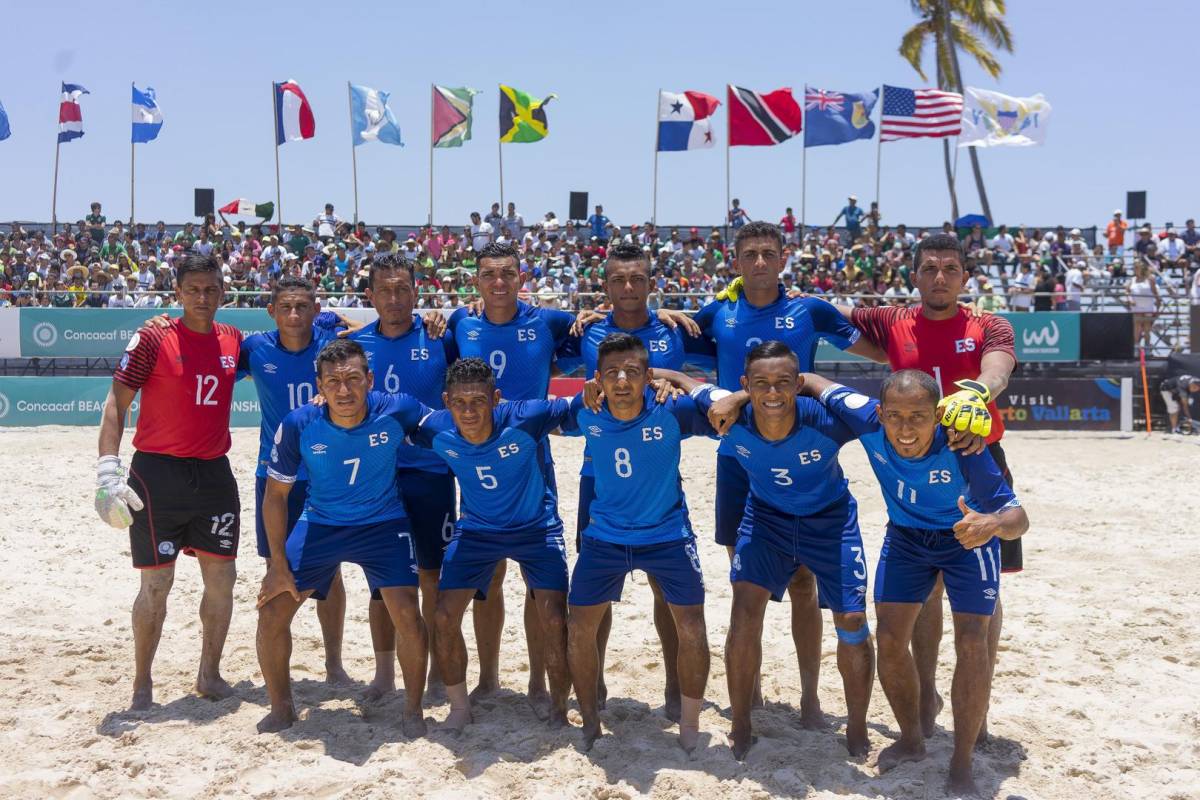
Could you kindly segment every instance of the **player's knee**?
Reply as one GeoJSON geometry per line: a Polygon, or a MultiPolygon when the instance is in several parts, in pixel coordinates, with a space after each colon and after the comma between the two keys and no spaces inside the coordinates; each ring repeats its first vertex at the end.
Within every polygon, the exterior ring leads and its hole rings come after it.
{"type": "Polygon", "coordinates": [[[835,632],[840,644],[846,644],[852,646],[860,645],[868,641],[870,633],[865,612],[851,612],[842,614],[835,624],[835,632]]]}
{"type": "Polygon", "coordinates": [[[683,614],[676,617],[676,630],[680,648],[691,648],[702,647],[707,649],[707,632],[705,620],[702,612],[691,614],[683,614]]]}
{"type": "Polygon", "coordinates": [[[815,577],[812,572],[806,569],[801,569],[796,572],[788,586],[788,590],[789,594],[793,599],[815,597],[817,589],[815,577]]]}
{"type": "Polygon", "coordinates": [[[539,615],[541,622],[543,628],[552,631],[560,631],[566,628],[567,624],[567,617],[566,610],[558,604],[551,604],[547,603],[542,605],[539,609],[539,615]]]}
{"type": "Polygon", "coordinates": [[[259,609],[258,625],[260,632],[275,632],[289,625],[292,614],[284,609],[285,603],[288,598],[288,595],[278,595],[259,609]]]}
{"type": "Polygon", "coordinates": [[[990,618],[982,615],[971,615],[958,618],[955,624],[956,628],[955,637],[956,649],[960,655],[982,653],[986,655],[988,648],[988,637],[990,618]]]}
{"type": "Polygon", "coordinates": [[[435,629],[439,635],[448,635],[453,632],[456,626],[456,615],[445,605],[440,602],[433,614],[433,624],[435,629]]]}
{"type": "Polygon", "coordinates": [[[884,657],[907,654],[909,649],[909,638],[903,635],[892,625],[887,625],[880,623],[875,634],[880,654],[884,657]]]}
{"type": "Polygon", "coordinates": [[[147,603],[154,605],[161,605],[165,603],[173,585],[174,577],[174,570],[155,571],[152,575],[148,571],[143,573],[143,579],[139,588],[138,602],[147,603]]]}

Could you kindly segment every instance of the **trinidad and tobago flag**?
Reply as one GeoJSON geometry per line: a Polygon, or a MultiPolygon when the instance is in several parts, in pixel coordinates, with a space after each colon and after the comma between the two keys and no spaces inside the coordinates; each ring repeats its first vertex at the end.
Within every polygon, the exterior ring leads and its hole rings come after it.
{"type": "Polygon", "coordinates": [[[802,128],[802,116],[800,107],[793,96],[789,86],[765,94],[730,85],[728,85],[729,146],[765,146],[776,145],[800,133],[802,128]]]}

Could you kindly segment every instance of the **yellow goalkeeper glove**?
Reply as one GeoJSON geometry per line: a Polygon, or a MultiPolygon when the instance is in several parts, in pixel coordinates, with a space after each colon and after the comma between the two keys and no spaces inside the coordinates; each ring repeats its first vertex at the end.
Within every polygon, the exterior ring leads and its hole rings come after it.
{"type": "Polygon", "coordinates": [[[723,289],[715,295],[716,300],[736,303],[739,299],[743,284],[743,280],[741,276],[737,276],[723,289]]]}
{"type": "Polygon", "coordinates": [[[991,399],[990,390],[982,382],[971,380],[961,380],[954,383],[961,390],[943,398],[939,405],[943,410],[941,425],[961,431],[965,431],[985,437],[991,434],[992,418],[987,406],[991,399]]]}

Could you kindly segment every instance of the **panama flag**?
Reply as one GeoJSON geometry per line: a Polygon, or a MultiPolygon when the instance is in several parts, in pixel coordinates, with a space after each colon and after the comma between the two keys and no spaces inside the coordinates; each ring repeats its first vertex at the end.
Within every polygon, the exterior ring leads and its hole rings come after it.
{"type": "Polygon", "coordinates": [[[134,84],[132,90],[132,135],[131,142],[136,143],[146,143],[156,138],[160,131],[163,123],[163,118],[156,101],[156,95],[153,87],[147,87],[146,91],[138,90],[134,84]]]}
{"type": "Polygon", "coordinates": [[[81,95],[90,93],[82,85],[64,83],[62,85],[62,95],[60,105],[59,118],[60,130],[58,136],[58,143],[67,142],[83,136],[81,111],[78,100],[81,95]]]}
{"type": "Polygon", "coordinates": [[[398,121],[388,105],[390,93],[363,86],[351,85],[351,105],[352,141],[355,146],[371,141],[403,146],[398,121]]]}
{"type": "Polygon", "coordinates": [[[287,142],[309,139],[315,135],[315,122],[311,107],[299,85],[294,81],[289,80],[274,84],[275,98],[275,114],[276,144],[281,145],[287,142]]]}
{"type": "Polygon", "coordinates": [[[687,150],[712,147],[714,143],[710,117],[721,103],[717,98],[700,92],[690,91],[679,93],[659,91],[659,105],[658,152],[687,150]]]}

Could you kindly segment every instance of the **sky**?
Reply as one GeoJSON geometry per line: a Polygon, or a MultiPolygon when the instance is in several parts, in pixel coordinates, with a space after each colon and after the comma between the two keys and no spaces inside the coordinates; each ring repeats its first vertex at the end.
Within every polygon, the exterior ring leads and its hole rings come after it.
{"type": "MultiPolygon", "coordinates": [[[[80,220],[92,199],[101,201],[110,220],[130,217],[130,82],[154,87],[166,122],[157,141],[136,147],[136,217],[143,221],[192,219],[193,187],[215,188],[218,206],[242,196],[257,203],[276,199],[271,80],[296,79],[315,109],[316,137],[279,148],[284,219],[309,221],[330,201],[345,219],[354,217],[347,80],[388,91],[407,146],[372,143],[357,148],[359,217],[371,224],[417,224],[427,218],[430,182],[430,84],[476,87],[474,138],[463,147],[434,152],[434,222],[459,226],[498,199],[498,82],[557,98],[547,107],[550,135],[541,143],[504,145],[505,195],[530,222],[552,209],[565,219],[569,191],[584,191],[622,226],[650,219],[657,90],[700,90],[724,99],[727,82],[765,92],[782,86],[861,91],[883,84],[927,86],[896,51],[902,33],[916,21],[907,0],[842,3],[685,2],[520,3],[289,2],[285,11],[273,4],[213,2],[192,6],[114,1],[100,5],[49,1],[11,4],[4,16],[9,35],[0,51],[0,96],[14,133],[0,144],[0,220],[50,220],[60,81],[80,83],[92,92],[82,99],[85,136],[61,147],[58,200],[59,220],[80,220]]],[[[1015,95],[1044,94],[1054,110],[1044,147],[979,150],[981,167],[996,223],[1103,225],[1131,190],[1148,190],[1148,217],[1157,224],[1196,215],[1198,168],[1184,150],[1200,128],[1200,105],[1194,102],[1196,31],[1200,30],[1200,4],[1147,0],[1133,7],[1105,0],[1008,0],[1016,52],[1001,56],[1003,75],[995,82],[967,57],[962,62],[965,84],[1015,95]]],[[[912,139],[882,146],[880,199],[885,223],[933,226],[950,217],[940,141],[912,139]]],[[[725,105],[715,115],[719,145],[710,150],[662,154],[659,159],[658,224],[719,224],[725,204],[725,105]]],[[[787,205],[801,213],[803,147],[798,139],[774,147],[729,149],[731,189],[752,217],[777,221],[787,205]]],[[[852,192],[864,206],[875,197],[876,142],[859,142],[807,151],[806,204],[807,224],[829,224],[852,192]]],[[[980,210],[966,151],[957,162],[960,213],[980,210]]]]}

